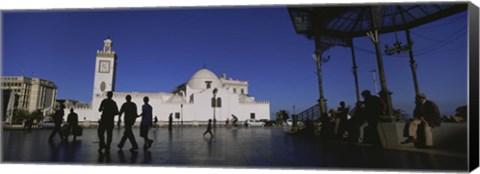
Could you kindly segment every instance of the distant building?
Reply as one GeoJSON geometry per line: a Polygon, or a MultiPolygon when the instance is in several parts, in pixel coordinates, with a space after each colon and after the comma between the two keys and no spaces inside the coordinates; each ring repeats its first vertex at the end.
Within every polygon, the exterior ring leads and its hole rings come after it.
{"type": "Polygon", "coordinates": [[[62,104],[67,108],[85,108],[89,107],[89,105],[80,101],[67,99],[57,99],[55,104],[55,108],[60,108],[58,107],[62,104]]]}
{"type": "Polygon", "coordinates": [[[106,98],[106,94],[109,90],[114,92],[113,100],[115,100],[119,108],[125,102],[125,98],[128,94],[132,96],[132,102],[136,103],[140,114],[144,96],[148,96],[150,100],[149,104],[153,107],[153,115],[158,117],[158,121],[167,121],[171,114],[175,122],[182,121],[186,124],[204,124],[215,115],[218,124],[224,123],[226,119],[231,119],[232,114],[236,115],[241,122],[251,118],[260,119],[269,119],[270,115],[270,105],[268,101],[256,101],[255,98],[249,95],[249,85],[247,81],[234,80],[228,77],[224,74],[219,78],[211,71],[205,68],[199,70],[186,82],[179,85],[170,92],[145,93],[143,92],[119,92],[115,91],[115,87],[117,56],[112,47],[112,40],[106,38],[103,50],[97,51],[94,81],[92,102],[87,107],[83,106],[72,106],[79,115],[79,117],[89,121],[97,121],[100,117],[99,106],[102,100],[106,98]]]}
{"type": "Polygon", "coordinates": [[[36,78],[30,78],[22,76],[1,76],[1,83],[2,91],[8,91],[12,92],[16,95],[16,99],[15,104],[16,108],[22,108],[27,110],[31,112],[37,110],[51,109],[55,106],[57,86],[52,82],[47,80],[36,78]]]}

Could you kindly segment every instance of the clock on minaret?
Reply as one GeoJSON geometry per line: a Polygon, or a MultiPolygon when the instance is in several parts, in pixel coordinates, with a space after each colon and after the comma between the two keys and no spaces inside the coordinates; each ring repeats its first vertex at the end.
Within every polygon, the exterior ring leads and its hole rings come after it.
{"type": "Polygon", "coordinates": [[[99,65],[99,72],[102,73],[109,73],[110,71],[110,61],[106,61],[100,60],[99,65]]]}
{"type": "Polygon", "coordinates": [[[108,38],[104,40],[103,50],[97,50],[96,54],[95,67],[94,71],[95,71],[93,91],[91,108],[99,108],[101,101],[105,98],[104,94],[108,91],[115,91],[115,86],[116,64],[117,58],[116,54],[112,48],[112,40],[108,38]]]}

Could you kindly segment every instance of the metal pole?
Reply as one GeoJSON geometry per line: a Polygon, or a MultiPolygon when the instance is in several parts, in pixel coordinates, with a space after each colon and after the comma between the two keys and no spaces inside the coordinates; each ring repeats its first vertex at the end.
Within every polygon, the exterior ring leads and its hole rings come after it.
{"type": "MultiPolygon", "coordinates": [[[[216,125],[216,111],[215,113],[216,109],[215,111],[216,106],[214,104],[213,109],[213,126],[215,129],[216,125]]],[[[216,104],[216,97],[214,94],[214,100],[216,104]]]]}
{"type": "MultiPolygon", "coordinates": [[[[318,102],[319,102],[319,107],[321,116],[327,115],[326,114],[326,107],[324,107],[325,101],[326,101],[323,94],[323,84],[321,72],[321,60],[319,60],[316,62],[317,66],[317,75],[318,79],[319,87],[320,98],[318,102]]],[[[318,53],[317,55],[318,59],[320,57],[318,53]]]]}
{"type": "Polygon", "coordinates": [[[216,128],[216,114],[215,110],[216,111],[215,109],[217,105],[217,101],[216,96],[218,89],[216,88],[214,88],[212,92],[213,92],[212,106],[213,108],[213,127],[216,128]]]}
{"type": "Polygon", "coordinates": [[[392,108],[391,93],[388,91],[386,83],[386,79],[384,71],[382,55],[381,54],[378,30],[377,21],[377,8],[374,6],[371,7],[372,19],[372,24],[373,30],[374,31],[369,34],[375,46],[377,62],[377,64],[379,72],[381,87],[380,95],[382,99],[386,102],[387,108],[387,113],[385,113],[389,116],[392,116],[393,110],[392,108]]]}
{"type": "Polygon", "coordinates": [[[356,94],[356,98],[357,100],[355,101],[359,102],[360,100],[359,86],[358,82],[358,78],[357,69],[358,67],[356,63],[355,55],[354,51],[353,38],[351,40],[351,44],[352,60],[353,65],[352,68],[354,76],[355,86],[356,94]]]}
{"type": "Polygon", "coordinates": [[[181,116],[180,114],[181,120],[181,125],[183,128],[183,104],[179,105],[181,106],[181,116]]]}
{"type": "Polygon", "coordinates": [[[372,73],[372,77],[375,91],[375,93],[376,93],[380,92],[378,90],[376,78],[376,70],[375,69],[370,71],[372,73]]]}
{"type": "Polygon", "coordinates": [[[293,113],[295,116],[295,105],[293,105],[293,113]]]}
{"type": "Polygon", "coordinates": [[[321,65],[322,67],[322,59],[321,55],[322,51],[320,38],[319,36],[315,36],[315,45],[316,49],[315,53],[314,58],[316,62],[317,70],[317,74],[319,86],[319,95],[320,93],[319,105],[320,117],[328,117],[326,109],[327,107],[327,101],[324,97],[323,88],[323,83],[321,65]]]}
{"type": "Polygon", "coordinates": [[[418,95],[419,93],[419,88],[417,79],[416,70],[416,65],[415,61],[413,57],[413,42],[410,37],[410,33],[409,29],[407,29],[405,30],[408,44],[409,48],[410,65],[413,77],[414,83],[415,94],[418,95]]]}

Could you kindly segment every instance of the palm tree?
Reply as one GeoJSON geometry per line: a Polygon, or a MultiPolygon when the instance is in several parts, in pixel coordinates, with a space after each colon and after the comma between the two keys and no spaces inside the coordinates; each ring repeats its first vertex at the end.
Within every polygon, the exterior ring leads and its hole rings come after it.
{"type": "Polygon", "coordinates": [[[288,111],[284,110],[281,110],[277,112],[276,115],[276,120],[277,124],[281,124],[286,121],[289,117],[288,115],[289,115],[288,111]]]}

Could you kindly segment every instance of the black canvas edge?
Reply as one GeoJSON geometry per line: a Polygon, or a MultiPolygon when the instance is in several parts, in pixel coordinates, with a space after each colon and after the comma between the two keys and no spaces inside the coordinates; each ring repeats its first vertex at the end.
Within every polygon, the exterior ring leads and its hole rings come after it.
{"type": "Polygon", "coordinates": [[[468,47],[469,61],[469,114],[468,118],[469,124],[469,135],[468,150],[469,154],[468,158],[469,164],[469,170],[470,172],[479,167],[479,47],[479,8],[474,4],[470,1],[468,8],[468,14],[469,36],[468,41],[469,49],[468,47]]]}
{"type": "MultiPolygon", "coordinates": [[[[468,57],[469,61],[468,66],[468,81],[469,85],[468,92],[469,95],[468,100],[469,105],[468,110],[468,152],[468,169],[470,172],[474,170],[479,167],[479,123],[479,106],[480,108],[479,99],[479,48],[480,50],[479,41],[479,7],[469,1],[468,6],[468,57]]],[[[3,151],[2,143],[0,143],[0,155],[2,155],[0,158],[0,163],[3,162],[3,151]]],[[[0,23],[2,22],[2,11],[8,11],[6,10],[0,10],[0,23]]],[[[0,24],[0,39],[1,41],[2,28],[0,24]]],[[[0,123],[0,132],[3,132],[3,128],[0,123]]],[[[3,61],[3,56],[2,58],[0,54],[0,62],[3,61]]],[[[2,46],[0,41],[0,53],[1,51],[2,46]]],[[[1,99],[0,102],[0,110],[3,105],[1,105],[1,99]]],[[[0,140],[2,137],[2,133],[0,133],[0,140]]],[[[392,170],[394,173],[395,171],[399,172],[398,170],[392,170]]],[[[0,67],[0,71],[4,68],[0,67]]],[[[65,9],[68,10],[75,10],[73,9],[65,9]]],[[[323,168],[318,171],[324,170],[323,168]]],[[[257,6],[263,6],[262,4],[257,6]]],[[[0,95],[1,97],[1,90],[0,95]]]]}

